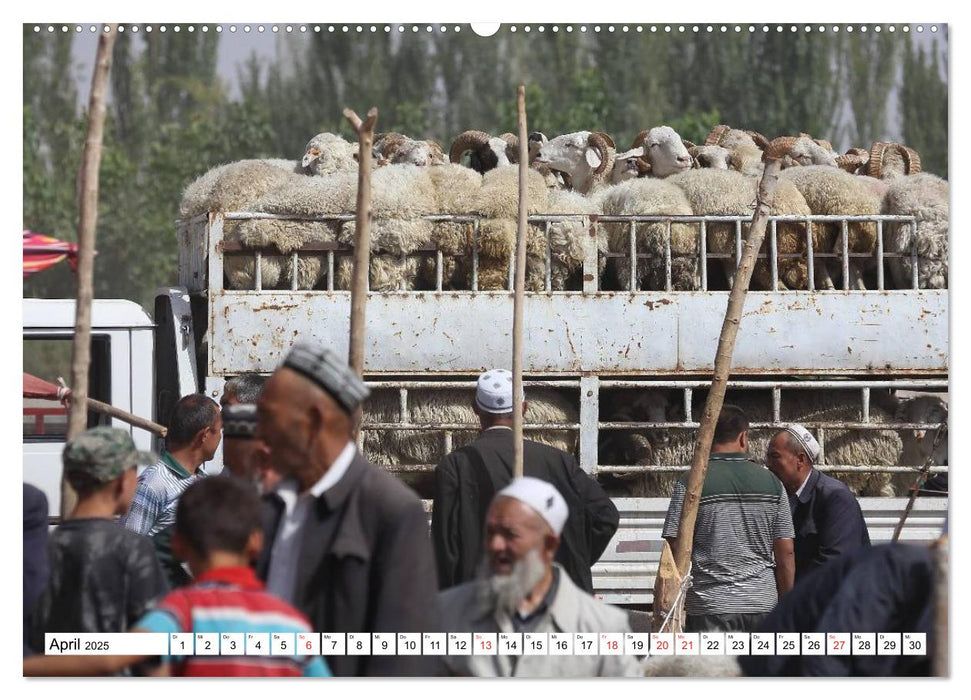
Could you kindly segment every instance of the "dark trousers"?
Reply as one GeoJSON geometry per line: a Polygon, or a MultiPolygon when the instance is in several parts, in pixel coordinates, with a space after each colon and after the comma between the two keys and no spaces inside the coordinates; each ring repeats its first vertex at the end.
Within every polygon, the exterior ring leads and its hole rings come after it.
{"type": "Polygon", "coordinates": [[[701,632],[705,631],[716,632],[749,632],[755,629],[768,613],[713,614],[703,615],[686,615],[685,632],[701,632]]]}

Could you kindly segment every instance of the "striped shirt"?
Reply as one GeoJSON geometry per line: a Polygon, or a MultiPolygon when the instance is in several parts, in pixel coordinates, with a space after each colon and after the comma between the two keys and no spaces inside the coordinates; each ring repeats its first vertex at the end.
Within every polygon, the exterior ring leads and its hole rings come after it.
{"type": "Polygon", "coordinates": [[[126,528],[140,534],[153,537],[174,524],[178,498],[191,484],[207,475],[203,467],[199,467],[194,475],[190,473],[176,461],[168,451],[163,451],[157,463],[145,469],[139,477],[132,503],[124,523],[126,528]]]}
{"type": "MultiPolygon", "coordinates": [[[[686,595],[686,613],[693,615],[760,613],[772,610],[777,601],[773,544],[775,539],[794,538],[794,532],[788,499],[780,481],[765,468],[752,462],[742,453],[719,453],[711,457],[700,499],[692,549],[692,584],[686,595]]],[[[663,537],[677,537],[688,477],[684,476],[676,482],[662,531],[663,537]]]]}
{"type": "MultiPolygon", "coordinates": [[[[303,615],[287,603],[265,592],[263,585],[249,567],[214,568],[200,576],[193,585],[173,591],[136,624],[136,628],[147,632],[162,633],[213,633],[217,634],[248,633],[311,633],[311,625],[303,615]]],[[[163,658],[173,664],[173,676],[331,676],[330,672],[322,656],[293,655],[239,656],[230,655],[181,656],[172,654],[163,658]]]]}

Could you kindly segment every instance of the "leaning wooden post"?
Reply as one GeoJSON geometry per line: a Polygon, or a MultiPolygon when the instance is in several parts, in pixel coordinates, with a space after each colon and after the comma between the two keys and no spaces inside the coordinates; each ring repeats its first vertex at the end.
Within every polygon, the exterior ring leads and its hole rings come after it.
{"type": "MultiPolygon", "coordinates": [[[[90,360],[91,310],[93,295],[93,266],[98,210],[99,172],[102,152],[103,130],[106,112],[106,92],[117,28],[117,24],[106,24],[103,28],[99,38],[89,100],[87,133],[82,156],[78,185],[79,201],[76,319],[72,353],[71,384],[76,390],[69,411],[67,439],[72,439],[85,429],[87,424],[88,375],[90,360]]],[[[62,474],[60,515],[66,518],[76,505],[76,494],[62,474]]]]}
{"type": "MultiPolygon", "coordinates": [[[[677,547],[672,558],[667,541],[663,544],[662,563],[655,585],[654,624],[658,626],[676,600],[679,607],[684,605],[683,597],[677,600],[683,574],[688,571],[691,558],[695,525],[700,497],[705,478],[715,426],[723,405],[737,335],[744,308],[744,303],[758,253],[762,245],[770,212],[770,203],[780,168],[779,160],[785,151],[781,145],[771,142],[762,158],[766,161],[764,173],[758,188],[756,207],[738,270],[729,297],[725,317],[717,346],[712,383],[704,408],[687,484],[678,532],[677,547]]],[[[670,619],[680,621],[680,615],[677,611],[670,619]]],[[[681,631],[668,626],[665,631],[681,631]]]]}
{"type": "MultiPolygon", "coordinates": [[[[357,134],[359,143],[358,161],[359,161],[358,185],[356,205],[356,236],[351,295],[351,306],[349,340],[349,365],[358,376],[363,377],[365,354],[365,314],[368,284],[370,243],[371,196],[371,166],[374,129],[378,114],[377,108],[372,107],[368,112],[363,122],[354,111],[347,108],[343,109],[343,115],[350,123],[357,134]]],[[[356,440],[360,427],[360,417],[356,416],[354,422],[354,437],[356,440]]]]}
{"type": "Polygon", "coordinates": [[[519,86],[517,93],[519,167],[519,203],[517,227],[517,241],[514,292],[512,373],[513,377],[513,422],[514,446],[513,477],[518,478],[523,476],[524,465],[523,426],[524,419],[522,402],[519,398],[524,395],[522,374],[523,360],[524,293],[525,282],[528,199],[527,179],[528,173],[528,143],[525,104],[525,86],[519,86]]]}

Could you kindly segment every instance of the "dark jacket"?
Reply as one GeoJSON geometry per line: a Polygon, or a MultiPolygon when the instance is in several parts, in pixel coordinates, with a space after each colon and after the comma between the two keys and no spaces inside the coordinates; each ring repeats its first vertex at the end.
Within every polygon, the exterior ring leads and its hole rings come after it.
{"type": "MultiPolygon", "coordinates": [[[[495,429],[484,431],[476,441],[449,454],[435,470],[435,490],[432,530],[440,585],[443,589],[472,580],[483,553],[482,543],[485,517],[493,495],[512,480],[513,440],[512,430],[495,429]]],[[[573,456],[554,448],[527,440],[524,444],[524,474],[550,482],[565,499],[569,509],[569,518],[565,524],[556,558],[577,586],[589,593],[593,592],[590,567],[600,558],[619,524],[619,512],[598,483],[581,469],[573,456]]]]}
{"type": "MultiPolygon", "coordinates": [[[[433,632],[437,630],[435,607],[436,593],[434,562],[428,535],[427,518],[418,496],[393,476],[368,462],[358,452],[340,481],[317,498],[304,527],[293,604],[309,618],[316,632],[433,632]]],[[[326,656],[328,665],[337,676],[382,676],[433,675],[435,668],[435,657],[382,655],[371,656],[326,656]]],[[[265,580],[270,568],[272,546],[284,506],[280,497],[270,493],[265,499],[265,546],[257,565],[258,576],[265,580]]]]}
{"type": "Polygon", "coordinates": [[[50,570],[47,547],[48,537],[48,505],[46,497],[41,490],[24,482],[23,487],[23,590],[24,656],[30,651],[38,653],[43,649],[30,649],[28,643],[30,628],[30,620],[39,599],[48,583],[50,570]]]}
{"type": "Polygon", "coordinates": [[[794,548],[797,580],[829,561],[844,554],[850,554],[871,544],[860,506],[855,496],[845,484],[813,468],[800,497],[790,496],[795,533],[794,548]]]}

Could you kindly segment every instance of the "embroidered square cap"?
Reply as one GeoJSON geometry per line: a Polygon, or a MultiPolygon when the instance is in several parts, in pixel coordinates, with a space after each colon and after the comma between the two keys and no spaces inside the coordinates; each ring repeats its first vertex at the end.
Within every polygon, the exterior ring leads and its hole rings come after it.
{"type": "Polygon", "coordinates": [[[815,463],[819,456],[821,449],[818,442],[806,428],[799,424],[794,423],[785,426],[784,430],[792,435],[806,451],[811,463],[815,463]]]}
{"type": "Polygon", "coordinates": [[[364,383],[335,353],[324,347],[304,342],[295,344],[285,359],[282,365],[303,375],[328,392],[343,408],[349,414],[353,413],[371,393],[364,383]]]}
{"type": "Polygon", "coordinates": [[[477,382],[476,397],[476,404],[483,411],[489,413],[510,413],[513,409],[513,380],[512,373],[505,369],[492,369],[480,375],[477,382]]]}

